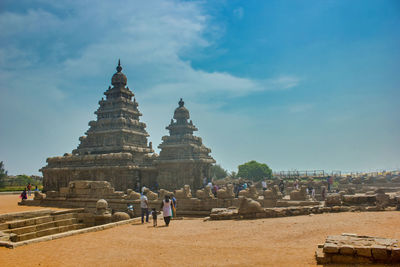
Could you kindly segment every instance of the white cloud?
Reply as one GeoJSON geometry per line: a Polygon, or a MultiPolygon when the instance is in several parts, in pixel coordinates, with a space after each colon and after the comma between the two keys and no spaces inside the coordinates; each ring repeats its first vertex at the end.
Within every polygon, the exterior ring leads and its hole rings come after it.
{"type": "MultiPolygon", "coordinates": [[[[46,3],[53,6],[49,10],[41,6],[18,13],[7,11],[0,13],[0,89],[3,96],[0,100],[0,121],[10,124],[10,128],[3,131],[1,156],[16,159],[10,169],[12,173],[18,170],[32,172],[42,166],[46,157],[70,151],[75,147],[77,138],[87,129],[86,121],[93,116],[97,101],[108,86],[118,58],[121,58],[124,71],[128,77],[128,85],[136,94],[154,145],[159,143],[179,98],[184,97],[201,127],[208,123],[217,127],[218,121],[210,122],[214,118],[219,118],[227,123],[235,121],[234,117],[224,114],[218,114],[217,108],[221,103],[204,101],[219,96],[238,97],[261,91],[289,89],[299,84],[299,79],[291,76],[281,76],[262,80],[240,77],[224,72],[209,72],[194,69],[190,62],[182,60],[181,54],[195,53],[198,48],[206,47],[214,41],[203,37],[206,31],[215,31],[215,25],[210,25],[210,21],[202,2],[169,0],[149,1],[105,1],[93,3],[84,1],[46,3]],[[4,145],[5,139],[10,138],[24,139],[32,151],[37,151],[38,156],[32,159],[30,155],[16,154],[11,145],[4,145]],[[29,120],[29,126],[39,125],[27,140],[23,119],[29,120]],[[53,139],[42,139],[49,135],[49,131],[57,137],[53,139]],[[82,113],[77,123],[77,109],[82,113]],[[3,115],[12,110],[9,116],[3,115]],[[58,126],[60,120],[64,123],[58,126]]],[[[239,8],[234,13],[239,18],[243,17],[243,9],[239,8]]]]}

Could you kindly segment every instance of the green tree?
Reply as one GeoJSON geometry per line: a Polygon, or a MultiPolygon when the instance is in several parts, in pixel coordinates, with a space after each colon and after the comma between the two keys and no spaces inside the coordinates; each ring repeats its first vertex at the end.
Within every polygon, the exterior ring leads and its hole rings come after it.
{"type": "Polygon", "coordinates": [[[267,164],[259,163],[257,161],[253,160],[238,166],[238,171],[239,169],[237,176],[240,177],[255,181],[259,181],[265,178],[270,179],[272,178],[272,172],[271,168],[269,168],[267,164]]]}
{"type": "Polygon", "coordinates": [[[0,163],[0,187],[4,187],[5,183],[5,179],[7,176],[7,172],[4,168],[4,164],[2,160],[0,163]]]}
{"type": "Polygon", "coordinates": [[[219,179],[225,179],[228,174],[226,170],[222,168],[219,164],[215,164],[217,165],[212,165],[210,169],[210,174],[212,178],[219,179]]]}

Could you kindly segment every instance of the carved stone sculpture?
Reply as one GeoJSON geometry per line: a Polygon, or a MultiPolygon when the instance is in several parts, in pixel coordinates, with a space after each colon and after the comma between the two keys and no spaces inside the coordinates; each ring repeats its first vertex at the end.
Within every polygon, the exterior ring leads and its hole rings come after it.
{"type": "Polygon", "coordinates": [[[264,209],[262,208],[260,203],[250,198],[243,197],[239,197],[239,211],[238,209],[239,214],[249,214],[253,213],[264,212],[264,209]]]}
{"type": "Polygon", "coordinates": [[[290,200],[301,201],[305,201],[307,199],[307,195],[306,188],[305,186],[300,186],[302,187],[298,190],[294,190],[291,192],[290,193],[290,200]]]}
{"type": "Polygon", "coordinates": [[[217,198],[224,199],[231,199],[235,198],[234,188],[232,184],[228,184],[226,188],[219,189],[217,192],[217,198]]]}
{"type": "Polygon", "coordinates": [[[248,198],[257,199],[258,197],[258,193],[256,187],[253,185],[250,186],[250,187],[246,189],[239,192],[239,196],[247,197],[248,198]]]}
{"type": "Polygon", "coordinates": [[[162,200],[168,195],[169,196],[173,196],[174,194],[174,193],[164,189],[160,189],[159,192],[159,199],[162,200]]]}
{"type": "Polygon", "coordinates": [[[203,189],[197,190],[196,193],[196,197],[200,199],[211,199],[215,198],[214,194],[212,193],[211,188],[210,186],[207,186],[203,189]]]}
{"type": "Polygon", "coordinates": [[[184,185],[184,187],[183,188],[179,190],[175,190],[174,193],[175,193],[175,197],[178,199],[185,199],[190,198],[192,197],[191,190],[189,185],[184,185]]]}

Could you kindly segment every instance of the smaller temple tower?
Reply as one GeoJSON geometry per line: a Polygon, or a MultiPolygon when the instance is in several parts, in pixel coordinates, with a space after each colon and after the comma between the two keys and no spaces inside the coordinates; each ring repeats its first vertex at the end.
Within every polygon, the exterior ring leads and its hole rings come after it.
{"type": "Polygon", "coordinates": [[[193,125],[192,120],[188,121],[190,117],[189,112],[184,106],[184,102],[181,98],[179,102],[179,107],[175,109],[174,115],[169,126],[165,127],[169,132],[169,136],[162,137],[162,143],[158,146],[161,150],[158,158],[154,162],[158,170],[158,175],[157,180],[160,188],[164,188],[170,190],[182,187],[186,184],[190,185],[192,189],[197,189],[202,187],[202,179],[209,176],[209,170],[211,166],[216,161],[208,154],[212,151],[203,145],[201,138],[193,135],[193,132],[199,130],[193,125]]]}

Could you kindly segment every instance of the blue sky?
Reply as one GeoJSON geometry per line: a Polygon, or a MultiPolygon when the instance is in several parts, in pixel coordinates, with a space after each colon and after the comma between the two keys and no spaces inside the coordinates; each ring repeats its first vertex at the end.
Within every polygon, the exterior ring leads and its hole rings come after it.
{"type": "Polygon", "coordinates": [[[400,107],[400,2],[395,0],[329,1],[188,1],[166,0],[141,1],[80,1],[2,1],[0,7],[0,159],[11,174],[38,174],[47,157],[61,155],[76,148],[79,138],[88,128],[87,123],[95,118],[94,112],[103,93],[107,89],[119,57],[128,79],[128,85],[135,94],[154,148],[159,144],[179,100],[182,96],[205,145],[212,149],[212,156],[226,169],[235,171],[238,165],[250,160],[255,160],[266,163],[274,170],[322,170],[365,171],[400,168],[400,107]]]}

